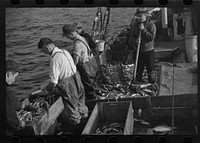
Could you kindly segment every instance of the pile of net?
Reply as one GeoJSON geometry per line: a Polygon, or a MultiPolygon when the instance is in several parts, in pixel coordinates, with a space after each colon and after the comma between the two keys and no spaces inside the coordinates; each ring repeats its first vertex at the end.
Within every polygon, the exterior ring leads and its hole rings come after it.
{"type": "Polygon", "coordinates": [[[113,84],[117,84],[121,83],[121,81],[123,77],[121,68],[121,64],[116,62],[112,64],[108,64],[100,66],[100,72],[99,81],[98,79],[99,83],[103,83],[112,85],[113,84]]]}
{"type": "Polygon", "coordinates": [[[134,64],[126,65],[125,65],[120,62],[113,62],[108,64],[102,65],[100,67],[100,73],[99,80],[98,80],[100,84],[108,84],[112,85],[115,84],[120,84],[125,83],[129,81],[133,80],[134,66],[134,64]]]}

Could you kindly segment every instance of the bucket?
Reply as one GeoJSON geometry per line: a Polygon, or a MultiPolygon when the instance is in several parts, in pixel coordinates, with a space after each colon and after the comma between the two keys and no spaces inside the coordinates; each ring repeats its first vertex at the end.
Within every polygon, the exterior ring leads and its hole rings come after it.
{"type": "Polygon", "coordinates": [[[96,40],[95,43],[96,41],[97,48],[99,52],[103,52],[104,51],[105,41],[101,40],[96,40]]]}
{"type": "Polygon", "coordinates": [[[190,63],[195,62],[197,62],[197,36],[190,35],[186,35],[185,38],[186,38],[185,43],[187,61],[190,63]]]}

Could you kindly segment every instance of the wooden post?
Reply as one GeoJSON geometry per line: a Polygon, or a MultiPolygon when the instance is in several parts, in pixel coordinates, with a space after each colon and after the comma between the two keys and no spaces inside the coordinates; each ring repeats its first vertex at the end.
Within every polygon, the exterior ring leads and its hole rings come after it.
{"type": "Polygon", "coordinates": [[[186,24],[185,31],[185,35],[193,35],[192,20],[191,10],[189,8],[185,10],[183,14],[183,20],[186,24]]]}
{"type": "Polygon", "coordinates": [[[173,14],[173,19],[174,33],[174,39],[176,40],[183,39],[183,37],[181,37],[181,36],[177,34],[178,23],[177,22],[178,14],[173,14]]]}
{"type": "Polygon", "coordinates": [[[161,40],[169,40],[168,31],[168,25],[167,12],[167,8],[163,8],[161,9],[162,19],[162,31],[161,40]]]}
{"type": "Polygon", "coordinates": [[[193,62],[197,62],[197,36],[194,36],[193,33],[194,33],[192,25],[192,16],[191,11],[189,8],[185,10],[184,14],[184,18],[183,18],[186,24],[185,33],[185,44],[186,52],[187,62],[191,63],[193,62]]]}
{"type": "Polygon", "coordinates": [[[168,28],[168,24],[167,13],[167,8],[162,8],[161,12],[162,14],[162,28],[168,28]]]}

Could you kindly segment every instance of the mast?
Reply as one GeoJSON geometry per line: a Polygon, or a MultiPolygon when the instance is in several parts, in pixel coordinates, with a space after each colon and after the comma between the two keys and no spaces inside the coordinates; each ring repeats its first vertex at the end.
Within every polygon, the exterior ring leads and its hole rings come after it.
{"type": "Polygon", "coordinates": [[[169,40],[168,29],[168,23],[167,12],[167,8],[161,8],[162,22],[162,32],[161,39],[164,40],[169,40]]]}

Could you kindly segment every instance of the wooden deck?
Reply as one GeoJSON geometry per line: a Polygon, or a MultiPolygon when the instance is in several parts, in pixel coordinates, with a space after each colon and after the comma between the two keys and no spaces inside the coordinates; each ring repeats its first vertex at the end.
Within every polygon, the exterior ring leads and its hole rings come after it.
{"type": "Polygon", "coordinates": [[[178,49],[183,47],[185,42],[184,40],[172,40],[170,41],[160,41],[155,43],[155,54],[157,59],[162,59],[160,60],[166,59],[170,60],[171,59],[172,61],[173,55],[178,49]]]}
{"type": "Polygon", "coordinates": [[[197,94],[198,87],[197,74],[192,73],[190,70],[190,69],[192,65],[188,63],[180,63],[175,65],[177,65],[177,67],[174,67],[174,77],[173,74],[173,67],[169,65],[163,65],[161,66],[160,81],[159,96],[166,95],[170,95],[191,94],[197,94]],[[174,78],[174,86],[173,83],[173,76],[174,78]]]}

